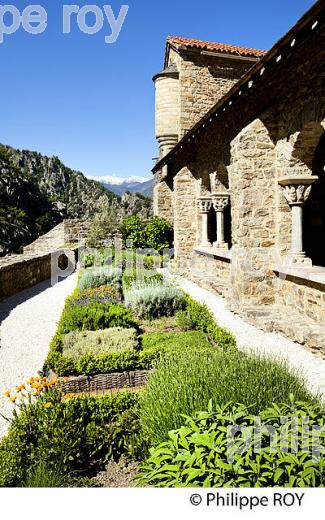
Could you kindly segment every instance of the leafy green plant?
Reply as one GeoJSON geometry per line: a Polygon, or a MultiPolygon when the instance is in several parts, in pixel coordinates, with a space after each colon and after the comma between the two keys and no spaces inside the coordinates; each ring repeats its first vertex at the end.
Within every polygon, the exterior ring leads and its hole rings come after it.
{"type": "Polygon", "coordinates": [[[149,220],[145,228],[146,243],[148,247],[152,248],[160,254],[162,254],[164,249],[171,249],[173,246],[173,228],[172,224],[168,221],[160,217],[156,216],[149,220]]]}
{"type": "Polygon", "coordinates": [[[63,336],[62,340],[63,348],[62,354],[75,360],[76,360],[85,354],[91,354],[96,356],[113,352],[137,349],[138,345],[137,330],[129,328],[113,327],[108,329],[96,331],[72,332],[63,336]]]}
{"type": "Polygon", "coordinates": [[[25,485],[31,478],[41,478],[41,466],[45,465],[49,472],[55,472],[59,459],[59,466],[65,474],[77,471],[80,474],[87,472],[89,466],[99,460],[112,458],[116,460],[123,454],[132,457],[138,456],[145,449],[137,415],[137,407],[138,397],[136,393],[122,392],[108,396],[94,397],[83,397],[64,399],[58,390],[54,389],[39,396],[36,401],[21,404],[19,413],[15,413],[8,434],[0,444],[0,486],[7,487],[25,485]]]}
{"type": "Polygon", "coordinates": [[[120,227],[120,231],[121,231],[124,242],[128,241],[132,241],[133,248],[139,248],[146,247],[145,234],[144,232],[145,228],[145,224],[142,218],[138,215],[135,215],[124,218],[120,227]]]}
{"type": "Polygon", "coordinates": [[[122,272],[119,268],[105,267],[96,267],[98,268],[93,268],[83,271],[79,279],[78,286],[80,290],[85,290],[85,289],[98,287],[107,284],[115,283],[120,281],[122,276],[122,272]]]}
{"type": "Polygon", "coordinates": [[[210,403],[207,411],[197,412],[191,417],[182,418],[184,425],[178,429],[169,432],[168,440],[151,449],[149,459],[140,466],[140,475],[138,481],[139,485],[159,487],[267,487],[281,486],[286,487],[317,487],[325,485],[325,425],[324,412],[316,405],[312,405],[301,402],[295,403],[292,398],[290,403],[273,407],[261,412],[262,424],[271,426],[276,433],[271,444],[270,434],[265,428],[260,432],[254,431],[254,417],[249,409],[241,404],[220,406],[210,403]],[[294,453],[286,453],[282,444],[281,427],[290,446],[293,439],[295,448],[294,453]],[[303,436],[295,433],[295,424],[300,425],[300,433],[303,424],[308,427],[308,438],[303,440],[303,436]],[[321,440],[315,443],[311,427],[322,428],[321,440]],[[239,435],[229,434],[234,426],[241,426],[245,429],[239,435]],[[313,456],[312,447],[322,453],[318,459],[313,456]],[[289,420],[285,427],[281,423],[283,416],[289,420]],[[260,439],[260,449],[253,444],[260,439]],[[248,432],[252,440],[247,444],[248,432]]]}
{"type": "Polygon", "coordinates": [[[205,350],[183,349],[174,353],[170,352],[162,358],[156,370],[150,375],[148,383],[141,400],[140,416],[142,425],[152,444],[157,444],[167,439],[169,431],[182,425],[182,414],[191,415],[197,410],[204,409],[211,398],[214,406],[223,406],[229,402],[240,402],[249,407],[252,413],[258,413],[273,403],[288,402],[290,394],[294,394],[298,400],[311,402],[316,400],[307,390],[303,381],[296,372],[292,370],[283,362],[277,362],[273,360],[255,355],[246,355],[239,353],[226,354],[220,350],[209,351],[205,350]]]}
{"type": "Polygon", "coordinates": [[[186,306],[185,310],[179,311],[176,315],[176,319],[179,326],[184,330],[200,330],[208,334],[211,340],[212,340],[226,351],[231,351],[236,350],[236,341],[233,335],[228,331],[217,324],[213,315],[206,305],[198,303],[188,296],[186,296],[186,306]]]}
{"type": "Polygon", "coordinates": [[[132,309],[138,317],[147,318],[156,318],[162,316],[172,316],[180,309],[184,306],[185,300],[184,293],[176,287],[158,284],[158,286],[156,283],[142,288],[137,288],[140,286],[133,285],[129,290],[124,293],[125,302],[126,306],[132,309]]]}

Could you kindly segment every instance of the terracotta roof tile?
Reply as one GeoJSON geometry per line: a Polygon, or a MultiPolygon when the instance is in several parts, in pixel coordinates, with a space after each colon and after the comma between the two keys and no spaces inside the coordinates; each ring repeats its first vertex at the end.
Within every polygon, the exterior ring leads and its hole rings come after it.
{"type": "Polygon", "coordinates": [[[263,57],[268,51],[251,48],[249,48],[227,44],[212,42],[210,42],[194,39],[172,36],[167,37],[167,42],[171,44],[185,46],[189,48],[196,48],[204,50],[222,52],[235,55],[244,56],[263,57]]]}

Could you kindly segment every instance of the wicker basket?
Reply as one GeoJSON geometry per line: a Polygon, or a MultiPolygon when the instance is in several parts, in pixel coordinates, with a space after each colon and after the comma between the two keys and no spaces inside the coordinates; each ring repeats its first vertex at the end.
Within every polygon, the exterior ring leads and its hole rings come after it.
{"type": "Polygon", "coordinates": [[[64,393],[93,393],[110,390],[117,390],[125,388],[131,388],[142,387],[146,384],[149,372],[148,370],[136,370],[138,371],[133,371],[118,373],[99,374],[92,376],[86,376],[70,377],[67,381],[66,378],[60,378],[59,381],[60,386],[64,393]]]}

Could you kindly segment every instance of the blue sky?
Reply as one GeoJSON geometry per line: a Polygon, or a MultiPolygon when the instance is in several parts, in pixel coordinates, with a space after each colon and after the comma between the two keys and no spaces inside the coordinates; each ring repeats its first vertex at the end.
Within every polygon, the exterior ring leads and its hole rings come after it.
{"type": "Polygon", "coordinates": [[[81,7],[88,4],[111,5],[116,17],[123,2],[108,0],[76,0],[72,2],[56,0],[8,1],[8,4],[14,5],[22,12],[26,6],[39,2],[48,12],[48,24],[45,32],[38,35],[27,34],[22,28],[12,35],[4,35],[4,41],[0,46],[1,79],[0,84],[1,99],[0,142],[16,147],[35,150],[48,155],[57,155],[66,165],[92,176],[135,176],[151,177],[152,158],[157,154],[154,132],[154,88],[151,77],[162,68],[166,35],[175,35],[268,49],[293,25],[314,2],[310,0],[200,0],[123,0],[130,6],[117,42],[113,44],[105,44],[105,36],[111,33],[106,19],[102,30],[94,35],[82,34],[72,16],[71,34],[62,34],[62,4],[75,3],[81,7]]]}

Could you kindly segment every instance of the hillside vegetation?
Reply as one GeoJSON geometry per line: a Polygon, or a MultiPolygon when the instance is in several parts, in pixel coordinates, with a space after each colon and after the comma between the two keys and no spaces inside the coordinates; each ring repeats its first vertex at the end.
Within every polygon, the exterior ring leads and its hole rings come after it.
{"type": "Polygon", "coordinates": [[[75,171],[67,167],[56,157],[46,157],[39,153],[26,150],[18,150],[8,146],[0,144],[0,256],[12,252],[19,252],[23,246],[31,242],[41,235],[47,232],[66,218],[89,218],[105,207],[114,207],[121,216],[133,214],[134,211],[142,213],[146,217],[150,214],[151,206],[150,202],[135,195],[122,197],[117,196],[108,190],[99,182],[87,179],[81,172],[75,171]]]}

